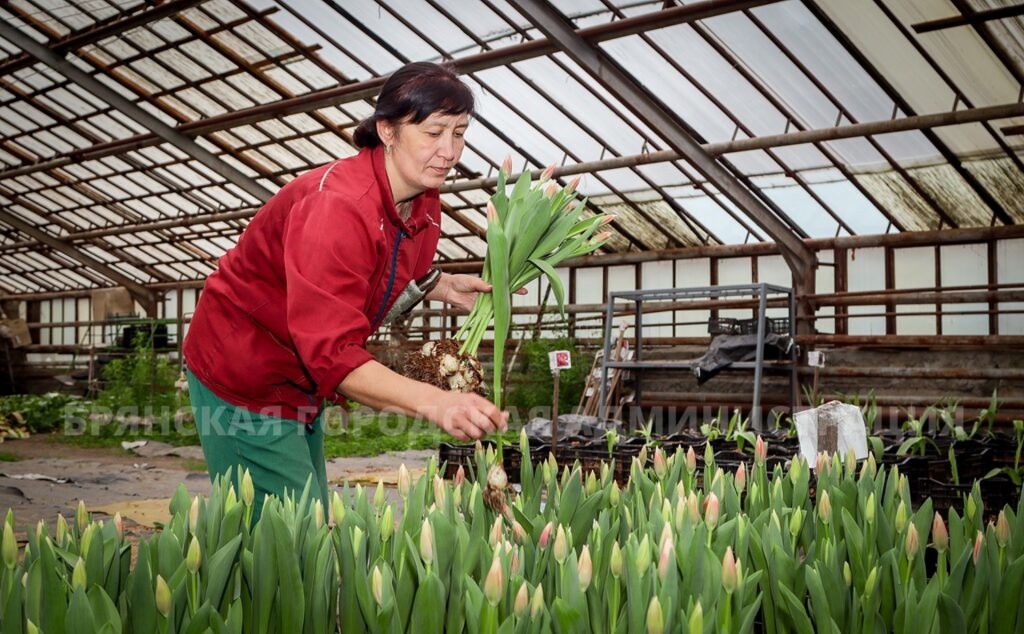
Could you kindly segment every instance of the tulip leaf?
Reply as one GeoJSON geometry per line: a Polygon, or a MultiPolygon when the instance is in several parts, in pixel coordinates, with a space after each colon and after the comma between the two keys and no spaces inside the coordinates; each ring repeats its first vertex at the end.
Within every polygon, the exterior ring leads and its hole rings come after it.
{"type": "Polygon", "coordinates": [[[938,610],[939,628],[941,632],[966,632],[967,630],[965,615],[962,609],[954,599],[944,594],[940,594],[938,600],[938,610]]]}
{"type": "Polygon", "coordinates": [[[1022,596],[1022,582],[1024,582],[1024,557],[1021,557],[1007,567],[998,591],[998,597],[994,605],[990,606],[991,612],[995,618],[992,630],[993,634],[1010,634],[1014,632],[1020,632],[1024,623],[1018,623],[1019,604],[1022,596]]]}
{"type": "Polygon", "coordinates": [[[219,606],[227,586],[230,574],[235,566],[238,550],[241,544],[242,536],[237,534],[233,539],[213,554],[207,566],[207,577],[205,581],[205,600],[213,606],[219,606]]]}
{"type": "Polygon", "coordinates": [[[803,605],[797,597],[784,585],[779,585],[778,588],[781,596],[787,607],[787,613],[794,627],[795,631],[801,634],[815,634],[812,624],[803,605]]]}
{"type": "Polygon", "coordinates": [[[553,611],[555,628],[555,632],[562,634],[582,634],[587,632],[585,620],[583,614],[575,607],[560,597],[556,597],[552,605],[553,611]]]}
{"type": "MultiPolygon", "coordinates": [[[[67,608],[67,620],[66,630],[67,634],[94,634],[98,629],[92,607],[84,589],[80,587],[74,590],[67,608]]],[[[55,611],[64,612],[62,605],[54,605],[55,611]]]]}

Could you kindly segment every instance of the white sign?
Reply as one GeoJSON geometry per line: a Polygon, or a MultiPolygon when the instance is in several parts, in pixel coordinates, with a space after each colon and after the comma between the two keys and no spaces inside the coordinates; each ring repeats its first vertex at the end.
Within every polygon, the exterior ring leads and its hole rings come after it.
{"type": "Polygon", "coordinates": [[[549,367],[552,372],[571,368],[571,355],[569,351],[563,350],[559,350],[555,351],[549,352],[549,367]]]}
{"type": "Polygon", "coordinates": [[[808,355],[807,358],[809,367],[825,367],[825,356],[823,352],[817,351],[808,351],[808,355]]]}

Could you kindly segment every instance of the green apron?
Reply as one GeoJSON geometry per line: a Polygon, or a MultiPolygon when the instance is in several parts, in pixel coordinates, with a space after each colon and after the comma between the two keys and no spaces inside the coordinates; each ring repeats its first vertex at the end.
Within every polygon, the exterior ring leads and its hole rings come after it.
{"type": "Polygon", "coordinates": [[[311,481],[311,495],[319,496],[326,517],[329,512],[328,491],[324,453],[322,412],[308,425],[289,419],[252,412],[224,401],[205,386],[192,373],[188,371],[189,394],[198,432],[211,480],[223,475],[230,477],[237,495],[239,491],[238,467],[249,470],[255,489],[253,524],[259,519],[265,495],[273,495],[283,499],[286,490],[296,497],[301,493],[307,481],[311,481]]]}

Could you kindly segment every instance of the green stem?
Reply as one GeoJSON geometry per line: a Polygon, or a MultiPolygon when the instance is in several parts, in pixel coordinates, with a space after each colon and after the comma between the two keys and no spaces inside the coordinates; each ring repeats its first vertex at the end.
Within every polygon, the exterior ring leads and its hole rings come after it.
{"type": "Polygon", "coordinates": [[[480,623],[480,634],[497,634],[498,630],[498,618],[497,607],[485,601],[480,623]]]}
{"type": "Polygon", "coordinates": [[[611,601],[609,607],[609,614],[608,631],[614,632],[618,619],[620,596],[621,589],[620,588],[619,580],[613,577],[612,582],[613,584],[611,601]]]}
{"type": "Polygon", "coordinates": [[[726,591],[724,606],[724,622],[719,630],[722,632],[731,632],[731,611],[732,607],[731,605],[732,593],[726,591]]]}

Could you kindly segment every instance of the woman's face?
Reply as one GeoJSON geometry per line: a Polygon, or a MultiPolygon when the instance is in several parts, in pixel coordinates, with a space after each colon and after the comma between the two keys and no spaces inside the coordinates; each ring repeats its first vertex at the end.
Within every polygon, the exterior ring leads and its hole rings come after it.
{"type": "Polygon", "coordinates": [[[428,189],[440,188],[452,166],[459,161],[465,144],[463,135],[470,119],[466,113],[457,115],[433,113],[420,123],[403,123],[396,126],[379,122],[378,132],[385,146],[391,145],[391,154],[386,156],[387,170],[396,203],[409,199],[428,189]]]}

